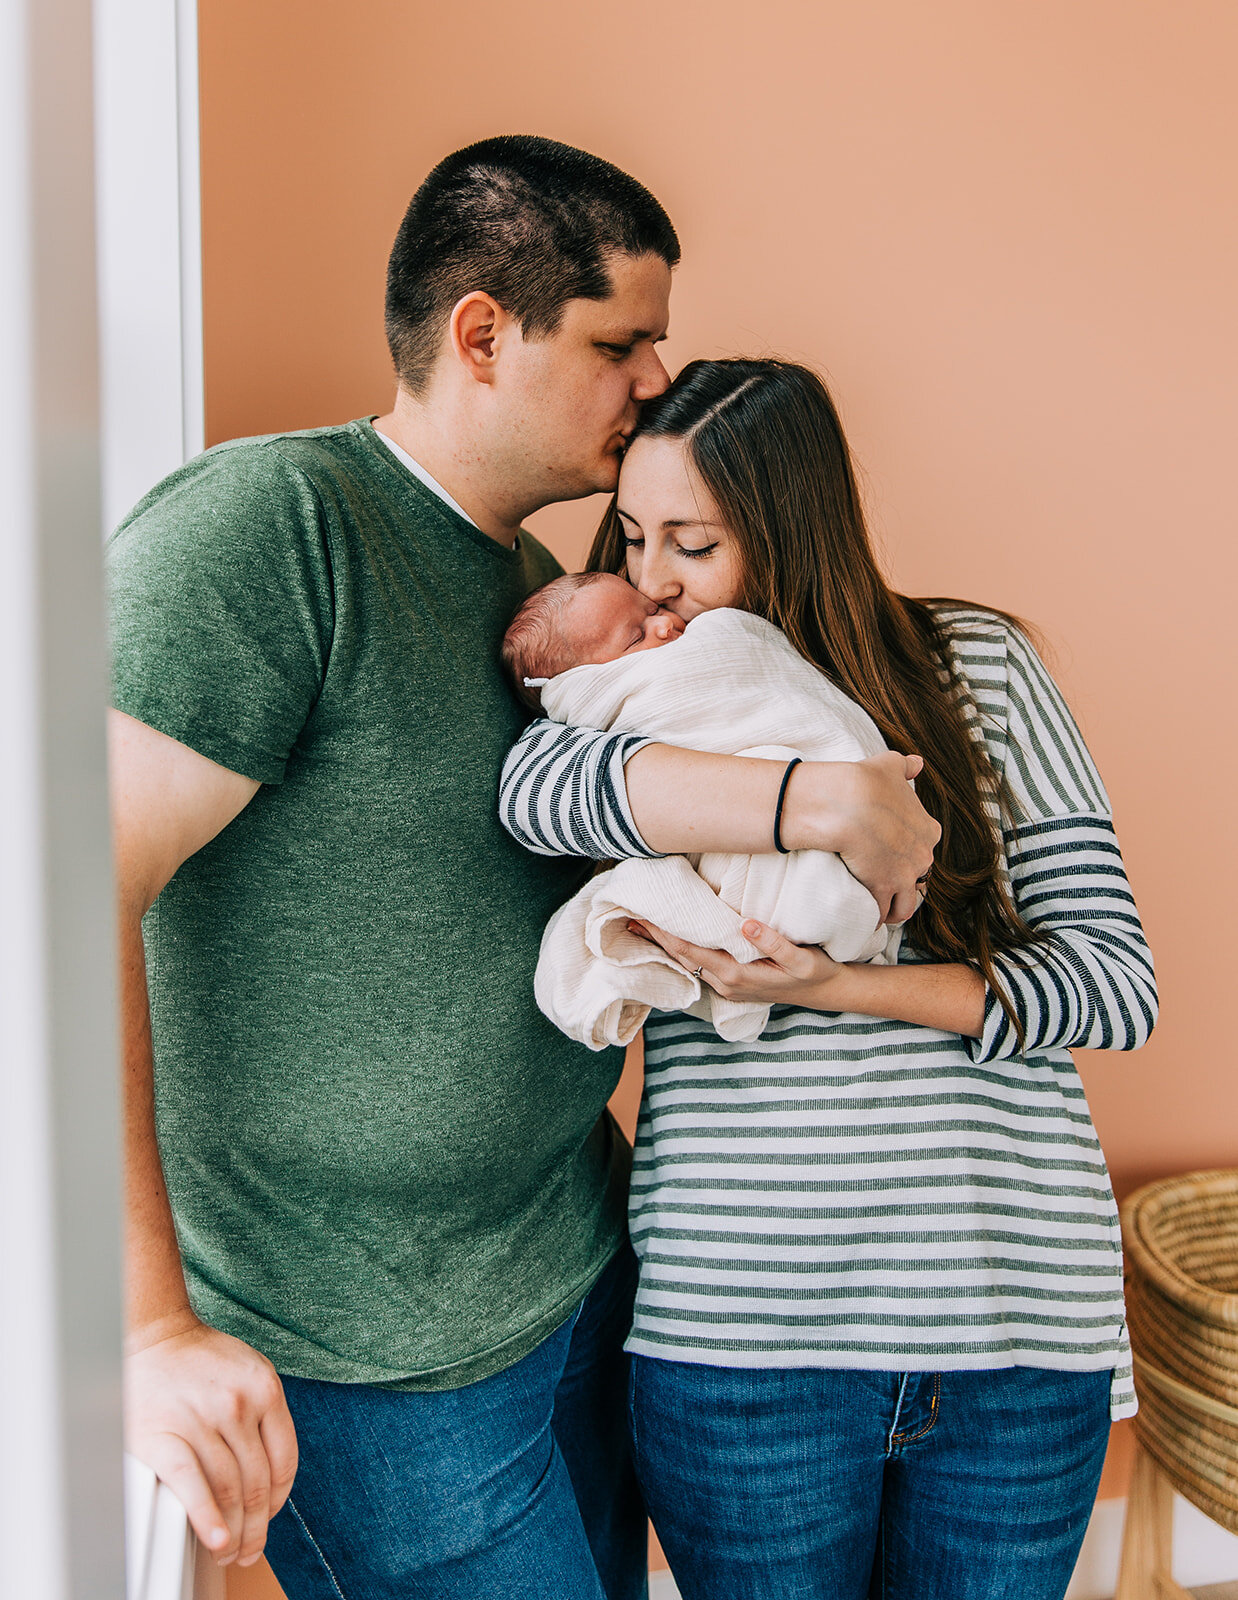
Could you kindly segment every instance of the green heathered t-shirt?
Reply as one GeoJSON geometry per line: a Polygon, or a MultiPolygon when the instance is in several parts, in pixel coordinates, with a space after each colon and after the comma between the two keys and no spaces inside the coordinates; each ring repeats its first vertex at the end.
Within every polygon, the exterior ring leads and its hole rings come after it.
{"type": "Polygon", "coordinates": [[[215,447],[156,486],[109,543],[115,706],[262,786],[242,814],[180,868],[145,920],[160,1147],[193,1304],[202,1319],[260,1348],[283,1374],[424,1389],[451,1388],[502,1370],[563,1321],[609,1260],[623,1235],[628,1149],[604,1109],[622,1066],[618,1052],[594,1053],[565,1039],[535,1008],[532,978],[544,923],[581,881],[581,864],[530,856],[503,831],[495,815],[499,765],[526,720],[497,666],[500,637],[519,600],[560,569],[528,534],[510,552],[455,513],[400,463],[365,421],[215,447]]]}

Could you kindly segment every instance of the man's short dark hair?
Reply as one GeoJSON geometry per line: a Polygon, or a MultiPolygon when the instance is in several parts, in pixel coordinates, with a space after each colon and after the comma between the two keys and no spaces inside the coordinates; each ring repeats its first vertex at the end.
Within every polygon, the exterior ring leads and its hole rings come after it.
{"type": "Polygon", "coordinates": [[[386,303],[386,335],[399,380],[415,393],[425,384],[451,309],[469,291],[487,292],[519,323],[526,339],[546,337],[558,328],[566,302],[575,298],[602,300],[612,291],[607,256],[656,254],[674,268],[680,255],[677,235],[663,207],[639,182],[608,162],[576,148],[537,136],[513,135],[486,139],[449,155],[434,168],[412,199],[396,237],[389,261],[386,303]]]}

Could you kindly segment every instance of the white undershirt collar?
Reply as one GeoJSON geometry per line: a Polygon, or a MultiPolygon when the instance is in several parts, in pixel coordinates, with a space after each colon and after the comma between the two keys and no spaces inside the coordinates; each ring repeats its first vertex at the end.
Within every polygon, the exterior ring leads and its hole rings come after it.
{"type": "Polygon", "coordinates": [[[475,527],[479,526],[458,503],[426,469],[388,436],[375,427],[374,432],[401,462],[429,489],[457,513],[475,527]]]}

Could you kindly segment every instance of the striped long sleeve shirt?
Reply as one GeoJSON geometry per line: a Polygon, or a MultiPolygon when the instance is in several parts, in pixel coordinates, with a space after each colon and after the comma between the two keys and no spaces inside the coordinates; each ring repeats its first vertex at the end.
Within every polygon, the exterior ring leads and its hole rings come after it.
{"type": "MultiPolygon", "coordinates": [[[[1002,825],[1004,863],[1021,915],[1047,939],[1029,951],[999,956],[998,972],[1025,1032],[1023,1047],[992,990],[978,1040],[891,1020],[778,1006],[755,1044],[726,1044],[705,1024],[683,1014],[653,1014],[646,1027],[646,1081],[637,1134],[629,1221],[642,1269],[630,1349],[647,1355],[727,1366],[822,1366],[898,1370],[948,1370],[1022,1365],[1079,1371],[1113,1369],[1112,1415],[1134,1411],[1116,1205],[1070,1047],[1133,1049],[1145,1041],[1157,1016],[1154,971],[1122,864],[1104,786],[1062,697],[1026,638],[990,613],[962,608],[941,613],[951,639],[951,672],[1009,798],[1011,814],[1002,825]]],[[[628,811],[621,767],[644,741],[535,722],[506,764],[501,800],[504,824],[532,850],[610,857],[650,855],[628,811]]],[[[900,960],[917,961],[912,924],[900,960]]]]}

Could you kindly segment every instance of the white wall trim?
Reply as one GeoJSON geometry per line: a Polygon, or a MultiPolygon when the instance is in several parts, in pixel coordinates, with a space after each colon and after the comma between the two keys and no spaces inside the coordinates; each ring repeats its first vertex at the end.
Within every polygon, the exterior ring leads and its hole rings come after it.
{"type": "Polygon", "coordinates": [[[103,484],[105,525],[111,527],[158,480],[204,447],[200,158],[196,0],[94,0],[100,334],[103,410],[103,484]]]}
{"type": "Polygon", "coordinates": [[[176,63],[179,172],[178,216],[180,241],[182,429],[182,458],[187,460],[203,450],[205,442],[200,128],[197,0],[176,0],[177,59],[176,63]]]}
{"type": "Polygon", "coordinates": [[[90,0],[0,0],[0,476],[5,496],[0,545],[5,580],[0,673],[5,689],[4,735],[0,748],[0,1042],[4,1109],[0,1127],[0,1256],[4,1263],[0,1325],[0,1583],[5,1593],[42,1600],[119,1600],[123,1593],[120,1395],[119,1083],[104,729],[107,684],[101,569],[90,0]]]}

